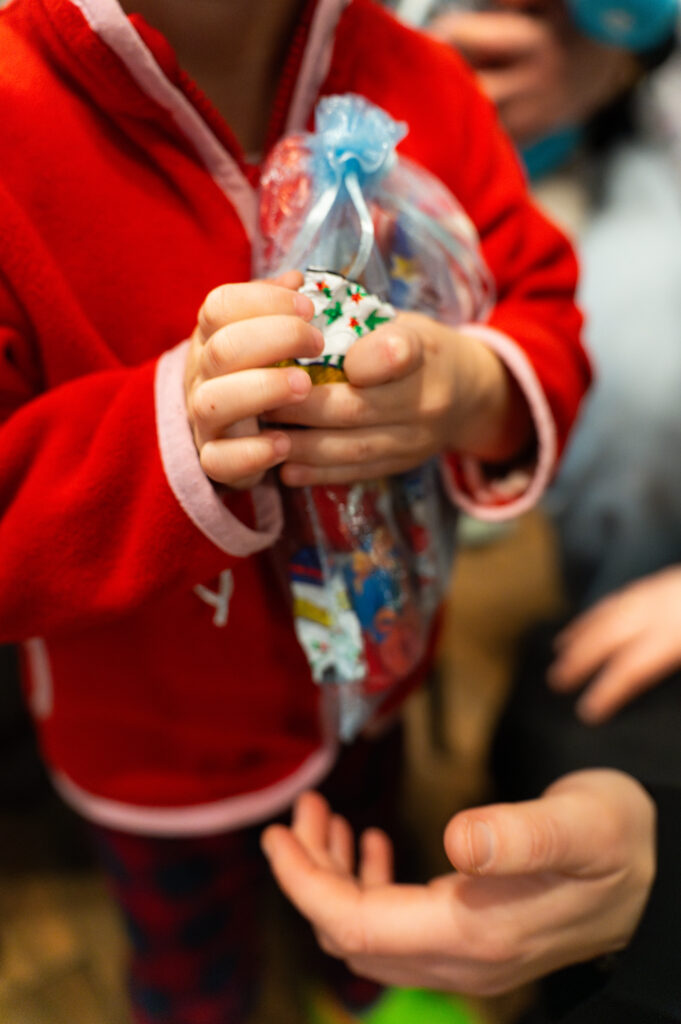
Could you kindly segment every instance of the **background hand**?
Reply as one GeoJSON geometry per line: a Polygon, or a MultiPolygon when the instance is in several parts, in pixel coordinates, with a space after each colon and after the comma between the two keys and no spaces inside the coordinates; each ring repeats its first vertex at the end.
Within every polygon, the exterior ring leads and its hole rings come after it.
{"type": "Polygon", "coordinates": [[[638,66],[634,57],[627,51],[591,40],[575,29],[563,4],[557,0],[547,0],[540,4],[506,0],[507,10],[449,13],[437,18],[429,28],[432,33],[458,50],[478,73],[483,90],[497,107],[504,126],[516,143],[527,143],[563,126],[582,123],[633,83],[638,75],[638,66]]]}
{"type": "Polygon", "coordinates": [[[556,640],[557,656],[548,673],[549,684],[557,691],[570,692],[588,684],[577,705],[577,713],[588,723],[604,721],[636,696],[649,689],[673,671],[681,667],[681,566],[675,566],[636,582],[608,597],[575,620],[556,640]]]}
{"type": "Polygon", "coordinates": [[[425,886],[392,884],[392,851],[388,838],[378,830],[363,834],[358,867],[355,871],[353,837],[347,822],[335,815],[319,795],[307,793],[298,800],[291,829],[274,825],[264,832],[263,845],[280,886],[311,923],[324,950],[345,960],[355,972],[391,985],[418,986],[477,994],[492,994],[507,991],[558,968],[623,948],[629,942],[646,903],[655,871],[654,806],[648,794],[630,777],[615,771],[593,770],[568,775],[550,787],[540,799],[517,805],[498,805],[462,812],[448,824],[444,844],[457,873],[437,878],[425,886]]]}

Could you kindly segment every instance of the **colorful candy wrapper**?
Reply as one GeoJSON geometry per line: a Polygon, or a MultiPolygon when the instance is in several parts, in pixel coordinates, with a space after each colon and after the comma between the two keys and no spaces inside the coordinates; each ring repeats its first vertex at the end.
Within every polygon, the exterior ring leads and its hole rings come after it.
{"type": "MultiPolygon", "coordinates": [[[[350,346],[404,309],[423,311],[452,324],[483,318],[491,306],[493,294],[490,276],[478,250],[476,231],[449,191],[429,173],[396,155],[395,148],[407,129],[361,97],[351,95],[326,97],[317,105],[315,133],[290,135],[275,147],[265,166],[261,184],[261,244],[255,272],[267,276],[296,268],[305,271],[303,290],[316,306],[313,323],[323,331],[326,345],[320,358],[299,360],[317,385],[344,381],[343,361],[350,346]]],[[[436,613],[448,586],[453,558],[456,514],[443,489],[437,459],[407,473],[352,485],[311,487],[285,490],[286,530],[276,555],[284,567],[297,637],[307,657],[314,680],[323,687],[333,730],[344,740],[353,739],[391,692],[417,669],[426,652],[436,613]]]]}

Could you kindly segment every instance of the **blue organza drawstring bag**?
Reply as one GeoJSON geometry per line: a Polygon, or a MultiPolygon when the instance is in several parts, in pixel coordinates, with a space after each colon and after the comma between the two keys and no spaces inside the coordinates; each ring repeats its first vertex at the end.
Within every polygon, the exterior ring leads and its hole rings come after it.
{"type": "MultiPolygon", "coordinates": [[[[409,129],[360,96],[343,95],[323,98],[316,108],[315,131],[287,136],[274,147],[262,172],[260,205],[260,240],[255,259],[255,274],[266,278],[294,268],[305,272],[303,290],[315,304],[314,322],[325,336],[325,351],[315,360],[299,360],[317,385],[344,381],[343,360],[351,344],[404,310],[423,312],[452,325],[483,319],[493,304],[493,283],[479,251],[477,232],[459,204],[442,183],[418,165],[398,155],[396,148],[409,129]]],[[[437,613],[450,582],[457,515],[443,489],[438,459],[399,475],[345,485],[285,489],[286,529],[276,554],[285,572],[296,632],[315,679],[323,688],[332,729],[344,740],[354,737],[373,714],[418,673],[429,648],[437,613]]]]}

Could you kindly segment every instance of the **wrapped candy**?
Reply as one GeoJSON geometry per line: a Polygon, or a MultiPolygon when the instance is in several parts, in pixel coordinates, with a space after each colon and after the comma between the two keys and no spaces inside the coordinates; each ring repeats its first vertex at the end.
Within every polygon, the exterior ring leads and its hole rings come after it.
{"type": "MultiPolygon", "coordinates": [[[[407,130],[360,96],[325,97],[316,108],[316,132],[287,137],[272,150],[261,179],[261,244],[255,272],[268,276],[293,268],[305,271],[303,290],[316,306],[313,323],[321,329],[326,343],[321,357],[298,360],[318,385],[344,381],[343,361],[351,343],[394,317],[399,309],[418,310],[453,324],[483,317],[492,304],[492,281],[478,250],[476,231],[453,196],[431,174],[395,154],[395,147],[407,130]]],[[[424,657],[437,611],[450,580],[456,514],[444,494],[437,459],[407,473],[352,485],[294,488],[285,493],[286,531],[279,551],[285,567],[297,637],[307,657],[315,681],[325,687],[337,734],[348,740],[359,731],[392,688],[409,676],[424,657]]]]}

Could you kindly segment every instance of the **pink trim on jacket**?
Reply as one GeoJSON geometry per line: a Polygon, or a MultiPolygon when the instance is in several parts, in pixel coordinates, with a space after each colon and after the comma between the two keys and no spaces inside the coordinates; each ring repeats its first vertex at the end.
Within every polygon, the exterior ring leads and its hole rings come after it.
{"type": "Polygon", "coordinates": [[[317,97],[330,68],[336,27],[344,9],[349,5],[350,0],[319,0],[311,26],[300,71],[287,118],[285,132],[290,133],[304,130],[317,97]]]}
{"type": "Polygon", "coordinates": [[[463,457],[460,464],[471,493],[466,494],[456,483],[448,466],[443,461],[443,476],[451,500],[463,510],[479,519],[490,521],[502,521],[517,516],[533,507],[542,496],[554,472],[557,456],[556,428],[550,408],[537,376],[527,356],[514,340],[501,332],[481,324],[467,324],[461,328],[467,335],[475,337],[498,355],[518,384],[529,405],[538,438],[538,453],[535,466],[525,471],[519,470],[502,479],[491,481],[484,473],[477,458],[463,457]]]}
{"type": "Polygon", "coordinates": [[[160,455],[168,483],[179,504],[198,529],[223,551],[235,557],[245,557],[269,547],[280,533],[283,521],[281,499],[275,485],[266,482],[253,488],[251,493],[255,508],[257,531],[252,530],[237,519],[222,503],[213,485],[202,469],[187,417],[183,383],[185,362],[189,342],[184,342],[163,354],[158,362],[155,381],[156,416],[160,455]]]}
{"type": "Polygon", "coordinates": [[[32,713],[36,719],[47,719],[51,714],[53,709],[54,691],[51,666],[48,651],[44,639],[37,637],[26,640],[23,646],[26,661],[27,673],[30,683],[29,703],[32,713]]]}
{"type": "Polygon", "coordinates": [[[116,0],[69,0],[73,5],[78,7],[92,29],[118,56],[142,90],[171,115],[180,129],[197,151],[215,182],[234,207],[251,242],[255,239],[257,228],[257,203],[254,191],[233,158],[217,139],[203,119],[179,89],[170,82],[116,0]]]}
{"type": "Polygon", "coordinates": [[[62,773],[53,773],[52,780],[57,790],[66,802],[87,819],[107,827],[138,834],[163,836],[206,835],[238,829],[267,821],[287,809],[301,792],[318,784],[332,767],[336,754],[336,747],[327,744],[314,752],[291,774],[271,786],[252,793],[227,798],[223,800],[189,807],[173,808],[147,807],[122,803],[94,795],[83,789],[62,773]]]}

